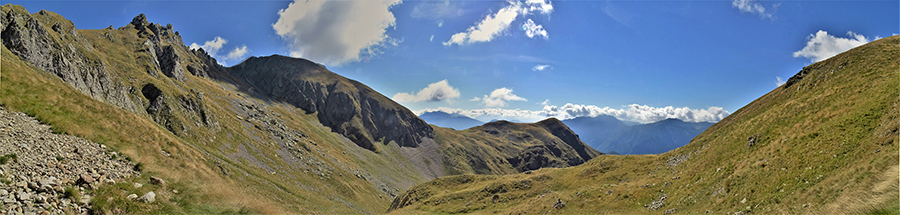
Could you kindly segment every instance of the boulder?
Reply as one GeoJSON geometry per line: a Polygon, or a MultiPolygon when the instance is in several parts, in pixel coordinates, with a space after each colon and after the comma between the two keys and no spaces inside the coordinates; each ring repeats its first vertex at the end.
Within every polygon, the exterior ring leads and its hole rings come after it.
{"type": "Polygon", "coordinates": [[[156,195],[153,191],[149,191],[144,195],[137,199],[139,200],[146,203],[151,203],[155,201],[155,197],[156,195]]]}
{"type": "Polygon", "coordinates": [[[150,177],[150,183],[153,184],[157,185],[164,186],[166,182],[162,179],[157,177],[150,177]]]}

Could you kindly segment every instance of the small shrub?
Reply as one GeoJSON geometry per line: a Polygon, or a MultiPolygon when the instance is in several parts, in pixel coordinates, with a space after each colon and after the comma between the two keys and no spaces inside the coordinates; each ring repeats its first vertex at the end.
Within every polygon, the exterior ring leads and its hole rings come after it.
{"type": "Polygon", "coordinates": [[[141,172],[143,168],[143,163],[139,162],[135,164],[134,169],[136,171],[141,172]]]}
{"type": "Polygon", "coordinates": [[[54,158],[56,158],[56,160],[61,162],[62,161],[66,159],[58,155],[54,158]]]}
{"type": "Polygon", "coordinates": [[[63,196],[64,198],[68,198],[74,200],[72,201],[76,201],[80,199],[81,198],[79,190],[74,187],[70,186],[66,186],[64,189],[63,196]]]}
{"type": "Polygon", "coordinates": [[[17,155],[13,153],[9,154],[8,154],[1,156],[0,157],[0,165],[5,164],[6,164],[11,160],[17,160],[17,155]]]}

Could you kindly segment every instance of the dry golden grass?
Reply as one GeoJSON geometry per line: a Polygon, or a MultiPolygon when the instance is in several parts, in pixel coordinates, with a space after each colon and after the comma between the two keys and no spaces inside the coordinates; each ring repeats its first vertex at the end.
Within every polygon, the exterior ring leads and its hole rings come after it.
{"type": "Polygon", "coordinates": [[[660,213],[673,208],[678,213],[732,213],[736,212],[768,214],[823,213],[895,213],[900,208],[897,171],[900,154],[898,143],[900,116],[900,50],[900,35],[878,40],[807,67],[809,73],[800,81],[771,91],[714,125],[683,147],[660,155],[638,156],[603,155],[577,167],[536,171],[532,175],[520,174],[497,177],[475,176],[478,182],[460,183],[457,176],[437,179],[412,188],[398,200],[407,206],[392,212],[399,214],[424,212],[431,213],[544,213],[577,214],[660,213]],[[526,189],[512,189],[496,193],[486,193],[491,184],[509,183],[529,179],[532,185],[526,189]],[[663,206],[655,212],[644,208],[664,193],[668,196],[663,206]],[[674,167],[665,164],[671,157],[690,154],[690,158],[674,167]],[[567,205],[561,208],[552,207],[558,199],[567,205]],[[748,138],[757,136],[755,145],[748,147],[748,138]],[[494,195],[503,202],[493,203],[494,195]],[[532,179],[544,175],[548,180],[532,179]]]}

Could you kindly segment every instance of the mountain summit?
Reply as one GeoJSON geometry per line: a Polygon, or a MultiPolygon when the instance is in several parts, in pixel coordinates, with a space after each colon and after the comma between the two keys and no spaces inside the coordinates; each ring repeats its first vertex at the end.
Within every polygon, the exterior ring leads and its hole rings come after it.
{"type": "Polygon", "coordinates": [[[241,88],[252,94],[260,94],[280,102],[286,102],[302,109],[308,114],[316,112],[320,122],[366,149],[373,150],[375,142],[382,139],[386,142],[394,141],[402,146],[415,147],[423,139],[434,136],[431,127],[409,110],[370,88],[356,81],[345,78],[329,71],[322,65],[303,59],[274,55],[266,57],[252,57],[237,65],[227,69],[229,74],[237,77],[236,81],[241,88]]]}

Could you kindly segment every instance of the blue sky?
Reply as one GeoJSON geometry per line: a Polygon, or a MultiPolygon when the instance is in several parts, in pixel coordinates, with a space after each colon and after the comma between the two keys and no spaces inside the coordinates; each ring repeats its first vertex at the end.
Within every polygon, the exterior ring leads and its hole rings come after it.
{"type": "Polygon", "coordinates": [[[4,3],[20,4],[33,13],[43,9],[58,13],[73,21],[78,29],[94,29],[125,26],[136,14],[143,13],[154,23],[171,23],[182,36],[185,44],[215,50],[215,57],[229,67],[251,56],[284,55],[307,58],[324,64],[334,72],[362,82],[416,112],[438,110],[466,115],[480,120],[503,119],[533,121],[549,117],[568,118],[580,116],[613,115],[620,119],[647,123],[669,118],[677,118],[687,121],[717,121],[771,90],[805,66],[866,42],[900,33],[900,3],[896,1],[565,1],[532,0],[513,1],[308,1],[8,1],[4,3]]]}

